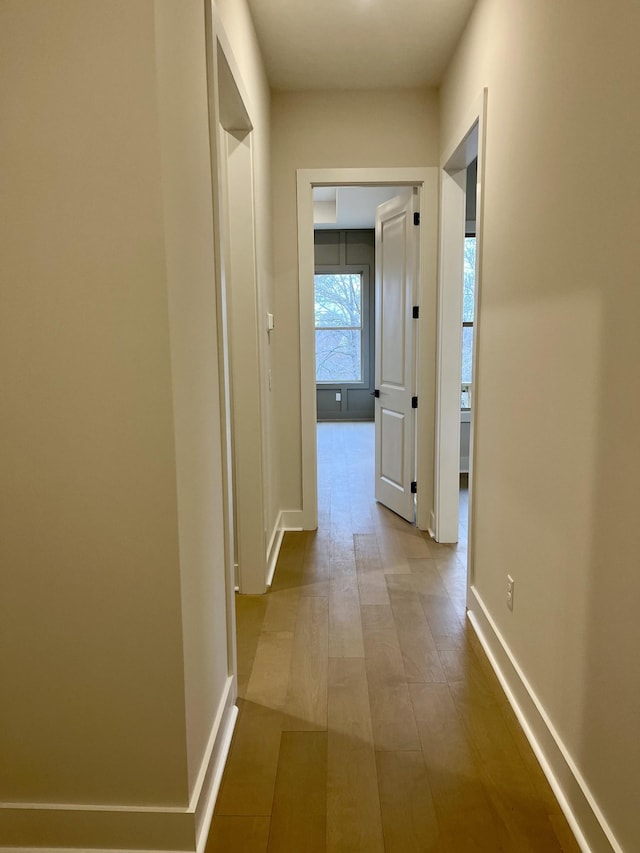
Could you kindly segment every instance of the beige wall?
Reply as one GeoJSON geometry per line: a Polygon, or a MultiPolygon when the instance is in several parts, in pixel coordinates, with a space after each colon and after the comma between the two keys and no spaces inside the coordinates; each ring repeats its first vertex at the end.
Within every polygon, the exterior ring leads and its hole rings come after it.
{"type": "Polygon", "coordinates": [[[640,143],[638,88],[640,61],[635,36],[640,26],[640,7],[629,0],[612,9],[600,3],[516,4],[503,0],[480,0],[441,90],[443,146],[449,145],[484,85],[488,87],[483,260],[477,393],[476,522],[475,582],[482,599],[624,850],[640,849],[636,796],[640,786],[640,670],[637,664],[640,595],[638,501],[640,462],[637,433],[640,404],[635,388],[640,360],[640,338],[635,321],[640,308],[634,229],[638,220],[639,178],[633,167],[640,143]],[[506,573],[516,579],[514,613],[506,608],[506,573]]]}
{"type": "Polygon", "coordinates": [[[228,679],[227,623],[222,496],[221,424],[219,403],[211,167],[208,120],[204,9],[200,0],[170,2],[155,0],[156,51],[162,166],[166,278],[167,278],[177,486],[189,790],[192,794],[228,679]]]}
{"type": "Polygon", "coordinates": [[[17,1],[2,4],[4,170],[6,184],[3,260],[2,356],[3,388],[2,567],[3,739],[0,789],[4,800],[77,802],[186,802],[186,759],[179,747],[184,731],[174,445],[159,152],[156,122],[152,2],[118,2],[95,8],[75,0],[46,4],[17,1]]]}
{"type": "Polygon", "coordinates": [[[276,425],[279,441],[279,464],[281,475],[281,507],[286,510],[301,509],[301,449],[296,185],[296,170],[302,168],[431,166],[438,163],[438,94],[430,90],[394,92],[274,93],[272,103],[273,138],[272,149],[274,254],[276,313],[276,425]]]}
{"type": "Polygon", "coordinates": [[[3,199],[0,359],[2,407],[0,654],[0,798],[5,802],[41,804],[26,822],[14,809],[0,812],[0,839],[10,845],[131,846],[186,848],[194,827],[185,814],[228,676],[221,532],[221,486],[211,202],[204,44],[204,9],[199,0],[116,0],[102,5],[79,0],[10,0],[0,6],[3,199]],[[45,810],[49,804],[97,804],[101,811],[45,810]]]}

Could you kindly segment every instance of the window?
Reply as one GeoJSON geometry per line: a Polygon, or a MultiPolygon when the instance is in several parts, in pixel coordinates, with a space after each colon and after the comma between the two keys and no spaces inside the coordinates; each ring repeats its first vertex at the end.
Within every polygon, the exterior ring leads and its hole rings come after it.
{"type": "Polygon", "coordinates": [[[316,382],[321,383],[353,382],[358,383],[363,381],[363,278],[362,273],[324,273],[314,275],[315,304],[316,382]]]}
{"type": "Polygon", "coordinates": [[[476,236],[466,236],[464,244],[463,308],[462,325],[462,363],[461,386],[461,409],[470,409],[471,403],[471,396],[473,347],[475,288],[476,236]]]}

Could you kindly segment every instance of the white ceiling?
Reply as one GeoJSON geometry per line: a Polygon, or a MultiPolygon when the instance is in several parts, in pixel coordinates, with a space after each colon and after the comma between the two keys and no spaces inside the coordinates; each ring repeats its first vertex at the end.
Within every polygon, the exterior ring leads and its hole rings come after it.
{"type": "Polygon", "coordinates": [[[437,86],[461,35],[475,0],[248,0],[260,42],[270,83],[274,89],[288,91],[339,89],[403,88],[437,86]]]}
{"type": "Polygon", "coordinates": [[[408,192],[408,188],[384,186],[373,187],[351,186],[342,186],[338,187],[317,187],[313,189],[314,215],[314,229],[352,229],[373,228],[375,224],[375,215],[377,206],[399,194],[408,192]]]}

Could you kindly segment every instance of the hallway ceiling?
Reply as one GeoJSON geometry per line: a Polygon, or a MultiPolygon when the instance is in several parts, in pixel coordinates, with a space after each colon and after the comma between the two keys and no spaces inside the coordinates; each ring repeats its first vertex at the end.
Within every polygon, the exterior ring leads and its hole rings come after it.
{"type": "Polygon", "coordinates": [[[248,0],[261,46],[271,86],[276,90],[293,91],[339,89],[407,88],[438,85],[467,21],[475,0],[248,0]]]}

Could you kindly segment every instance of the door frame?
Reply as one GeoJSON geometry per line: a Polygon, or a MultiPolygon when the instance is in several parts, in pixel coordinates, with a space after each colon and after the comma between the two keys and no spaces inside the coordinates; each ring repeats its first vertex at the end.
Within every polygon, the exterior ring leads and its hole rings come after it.
{"type": "MultiPolygon", "coordinates": [[[[214,3],[206,0],[205,13],[213,200],[218,354],[220,368],[222,448],[225,487],[223,509],[226,535],[224,545],[230,601],[230,622],[234,623],[234,591],[250,594],[260,594],[266,591],[266,578],[264,460],[263,374],[264,370],[260,335],[262,331],[258,277],[255,259],[255,196],[252,135],[254,110],[242,80],[237,62],[214,3]],[[250,342],[250,346],[240,347],[239,341],[250,342]],[[242,363],[238,363],[238,351],[243,353],[242,363]]],[[[235,627],[231,645],[235,656],[235,627]]]]}
{"type": "Polygon", "coordinates": [[[465,119],[444,147],[441,159],[440,254],[438,281],[438,352],[437,375],[435,498],[436,512],[436,537],[438,542],[456,542],[458,538],[459,512],[459,473],[462,291],[466,204],[466,169],[477,155],[476,240],[476,265],[469,471],[469,507],[467,561],[467,581],[469,590],[473,582],[473,558],[475,551],[475,517],[474,486],[477,481],[475,458],[478,439],[477,418],[479,391],[477,379],[481,313],[479,309],[482,280],[484,189],[486,139],[486,117],[488,93],[486,87],[468,111],[465,119]]]}
{"type": "Polygon", "coordinates": [[[435,386],[438,205],[438,167],[392,167],[376,168],[297,169],[298,282],[300,334],[302,489],[300,510],[286,513],[287,528],[316,529],[318,524],[316,405],[314,311],[313,288],[314,260],[312,189],[317,186],[417,186],[421,220],[419,246],[418,298],[421,309],[418,321],[417,382],[419,405],[417,410],[416,475],[417,484],[416,505],[416,522],[419,529],[430,529],[434,509],[435,386]]]}

